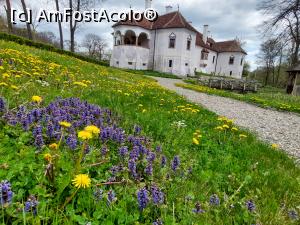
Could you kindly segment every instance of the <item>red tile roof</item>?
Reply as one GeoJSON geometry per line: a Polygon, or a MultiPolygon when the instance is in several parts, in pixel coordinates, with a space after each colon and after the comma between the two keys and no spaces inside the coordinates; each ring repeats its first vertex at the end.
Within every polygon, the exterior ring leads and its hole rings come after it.
{"type": "Polygon", "coordinates": [[[241,47],[239,43],[235,40],[219,42],[215,42],[212,38],[208,38],[206,45],[203,40],[203,34],[197,31],[182,15],[179,11],[175,11],[164,15],[159,16],[157,20],[153,22],[151,22],[144,18],[141,22],[133,21],[119,22],[113,25],[113,27],[120,25],[136,26],[141,27],[145,29],[152,30],[158,29],[177,28],[184,28],[192,31],[196,33],[196,45],[213,51],[220,52],[241,52],[247,54],[241,47]]]}

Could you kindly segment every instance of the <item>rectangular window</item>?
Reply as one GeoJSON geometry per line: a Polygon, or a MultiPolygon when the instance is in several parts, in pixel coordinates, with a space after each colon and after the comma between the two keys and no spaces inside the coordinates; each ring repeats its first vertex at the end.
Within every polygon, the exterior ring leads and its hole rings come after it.
{"type": "Polygon", "coordinates": [[[241,60],[241,64],[240,64],[242,67],[243,63],[243,57],[241,60]]]}
{"type": "Polygon", "coordinates": [[[208,53],[202,52],[201,55],[201,60],[207,60],[208,58],[208,53]]]}
{"type": "Polygon", "coordinates": [[[169,48],[175,48],[175,40],[177,39],[173,38],[170,38],[169,43],[169,48]]]}
{"type": "Polygon", "coordinates": [[[173,60],[169,60],[169,67],[171,68],[173,65],[173,60]]]}
{"type": "Polygon", "coordinates": [[[148,64],[144,63],[143,62],[143,66],[146,66],[148,64]]]}
{"type": "Polygon", "coordinates": [[[191,46],[191,40],[188,40],[187,43],[187,50],[190,50],[191,46]]]}
{"type": "Polygon", "coordinates": [[[229,64],[232,65],[234,64],[234,57],[232,55],[229,59],[229,64]]]}
{"type": "Polygon", "coordinates": [[[190,64],[186,63],[185,62],[185,66],[188,66],[190,64]]]}
{"type": "Polygon", "coordinates": [[[119,61],[116,61],[116,64],[119,65],[119,61]]]}
{"type": "Polygon", "coordinates": [[[133,62],[128,62],[128,65],[133,65],[133,62]]]}
{"type": "Polygon", "coordinates": [[[230,71],[230,76],[232,76],[232,71],[230,71]]]}
{"type": "Polygon", "coordinates": [[[213,56],[213,63],[215,63],[215,56],[213,56]]]}

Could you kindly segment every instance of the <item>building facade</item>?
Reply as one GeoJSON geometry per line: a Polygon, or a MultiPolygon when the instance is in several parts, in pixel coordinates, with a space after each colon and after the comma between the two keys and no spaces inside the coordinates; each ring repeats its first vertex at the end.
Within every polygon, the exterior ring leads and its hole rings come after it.
{"type": "MultiPolygon", "coordinates": [[[[182,15],[179,11],[172,11],[172,7],[168,6],[165,14],[158,17],[155,22],[151,22],[145,19],[139,22],[136,21],[120,22],[113,26],[114,32],[113,31],[114,45],[110,65],[114,67],[141,70],[153,70],[161,72],[170,73],[181,76],[194,75],[196,71],[206,73],[237,78],[241,78],[244,64],[247,53],[242,49],[238,41],[233,40],[221,42],[216,42],[209,36],[208,25],[204,25],[202,34],[194,28],[182,15]]],[[[151,5],[151,0],[146,0],[146,9],[151,5]]]]}

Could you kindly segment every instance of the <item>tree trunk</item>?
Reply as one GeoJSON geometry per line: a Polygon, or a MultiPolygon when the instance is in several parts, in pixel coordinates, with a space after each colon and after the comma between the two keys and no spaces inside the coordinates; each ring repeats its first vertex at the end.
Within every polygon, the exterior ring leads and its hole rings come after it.
{"type": "Polygon", "coordinates": [[[295,48],[292,61],[292,66],[296,66],[298,64],[299,58],[299,52],[300,44],[300,40],[295,43],[295,48]]]}
{"type": "Polygon", "coordinates": [[[281,48],[280,54],[279,63],[277,71],[276,84],[277,88],[278,87],[279,79],[281,71],[282,61],[283,55],[283,51],[281,48]]]}
{"type": "Polygon", "coordinates": [[[73,0],[69,0],[69,6],[71,10],[70,25],[70,51],[73,52],[75,51],[74,40],[73,24],[73,0]]]}
{"type": "Polygon", "coordinates": [[[14,32],[13,31],[13,28],[11,20],[11,5],[10,0],[6,0],[6,7],[5,9],[7,17],[8,31],[10,33],[14,32]]]}
{"type": "MultiPolygon", "coordinates": [[[[27,23],[26,24],[28,36],[29,39],[32,40],[33,40],[32,30],[31,29],[31,25],[27,23]]],[[[26,21],[28,21],[28,17],[29,19],[27,11],[26,7],[27,9],[26,5],[25,0],[21,0],[23,10],[25,14],[26,21]]]]}
{"type": "MultiPolygon", "coordinates": [[[[63,36],[62,25],[60,20],[58,20],[59,31],[60,37],[60,48],[63,49],[64,49],[64,41],[63,36]]],[[[60,11],[59,4],[58,0],[55,0],[56,5],[56,9],[58,13],[60,11]]]]}

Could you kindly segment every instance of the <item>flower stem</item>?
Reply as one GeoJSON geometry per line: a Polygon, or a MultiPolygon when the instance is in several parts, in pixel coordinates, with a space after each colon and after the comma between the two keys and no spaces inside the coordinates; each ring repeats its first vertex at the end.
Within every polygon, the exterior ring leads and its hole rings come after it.
{"type": "Polygon", "coordinates": [[[67,198],[65,202],[61,208],[63,210],[66,206],[69,202],[70,204],[70,202],[74,197],[77,193],[79,189],[78,187],[74,193],[73,191],[73,194],[69,197],[67,198]]]}
{"type": "Polygon", "coordinates": [[[76,163],[75,169],[75,173],[76,175],[79,171],[81,166],[80,166],[84,153],[86,145],[86,142],[84,142],[81,149],[80,154],[76,163]]]}

